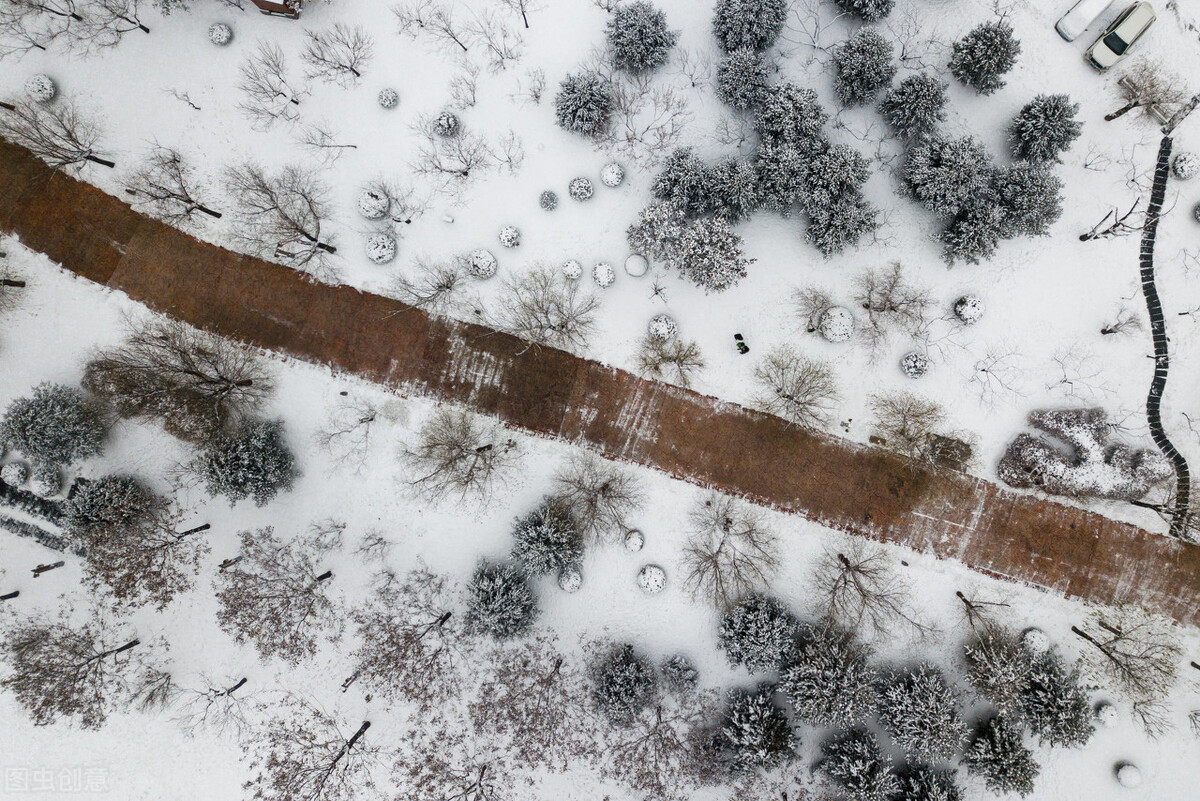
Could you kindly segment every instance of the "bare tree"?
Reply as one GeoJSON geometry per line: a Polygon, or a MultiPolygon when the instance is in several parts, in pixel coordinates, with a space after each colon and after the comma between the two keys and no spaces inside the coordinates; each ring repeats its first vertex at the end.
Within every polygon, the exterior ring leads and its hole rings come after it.
{"type": "Polygon", "coordinates": [[[72,623],[64,617],[56,621],[35,617],[8,627],[0,647],[10,670],[9,675],[0,681],[0,686],[14,694],[18,703],[27,710],[36,725],[49,725],[63,717],[72,719],[85,729],[98,729],[111,712],[120,710],[133,703],[141,689],[164,673],[156,665],[163,651],[160,644],[142,642],[123,627],[114,627],[105,617],[93,616],[80,626],[72,623]]]}
{"type": "Polygon", "coordinates": [[[1115,606],[1093,609],[1086,628],[1072,627],[1072,631],[1090,645],[1082,654],[1084,663],[1096,677],[1105,678],[1135,701],[1158,701],[1163,699],[1174,685],[1183,655],[1174,626],[1168,619],[1147,612],[1134,604],[1122,603],[1115,606]]]}
{"type": "Polygon", "coordinates": [[[497,484],[503,484],[518,461],[520,453],[516,443],[499,424],[462,409],[440,409],[433,414],[423,427],[415,444],[401,452],[402,463],[411,477],[410,484],[422,495],[436,501],[452,495],[461,500],[472,498],[484,500],[495,490],[497,484]]]}
{"type": "Polygon", "coordinates": [[[341,141],[334,131],[330,124],[324,121],[316,121],[302,126],[295,131],[296,142],[320,160],[323,166],[328,167],[336,163],[347,150],[357,149],[358,145],[341,141]]]}
{"type": "Polygon", "coordinates": [[[828,423],[839,397],[833,371],[828,365],[798,353],[788,345],[781,345],[770,352],[755,368],[754,376],[760,387],[753,402],[763,411],[802,426],[818,428],[828,423]]]}
{"type": "Polygon", "coordinates": [[[193,442],[203,442],[260,409],[274,390],[274,382],[266,365],[255,352],[238,343],[208,333],[169,318],[154,317],[132,325],[124,344],[99,353],[85,368],[84,387],[110,404],[122,417],[141,416],[161,421],[170,433],[193,442]]]}
{"type": "Polygon", "coordinates": [[[5,0],[0,6],[0,58],[6,55],[22,55],[31,50],[46,50],[58,39],[83,22],[83,16],[79,13],[75,0],[5,0]]]}
{"type": "Polygon", "coordinates": [[[374,786],[374,774],[381,757],[380,749],[365,739],[371,721],[364,721],[354,730],[343,716],[325,710],[313,700],[289,693],[280,704],[271,704],[275,715],[246,750],[251,755],[250,766],[255,778],[246,783],[246,789],[253,789],[255,798],[265,801],[352,801],[374,786]]]}
{"type": "Polygon", "coordinates": [[[86,52],[98,49],[105,49],[117,46],[127,33],[138,30],[146,34],[150,34],[150,29],[140,18],[140,0],[89,0],[82,6],[83,18],[81,23],[71,26],[69,30],[70,37],[77,46],[86,52]]]}
{"type": "Polygon", "coordinates": [[[525,28],[529,29],[530,26],[528,16],[533,11],[541,10],[542,6],[535,0],[496,0],[500,5],[521,16],[525,28]]]}
{"type": "Polygon", "coordinates": [[[663,698],[640,712],[628,725],[614,731],[605,738],[607,747],[601,774],[623,783],[648,801],[688,801],[701,785],[703,771],[697,762],[703,752],[696,746],[717,716],[720,705],[716,692],[708,691],[663,698]]]}
{"type": "Polygon", "coordinates": [[[364,562],[378,561],[383,562],[388,559],[394,547],[394,542],[382,532],[377,529],[368,529],[362,536],[358,545],[355,550],[355,554],[364,562]]]}
{"type": "Polygon", "coordinates": [[[360,26],[349,26],[339,22],[330,29],[323,31],[305,30],[306,43],[300,57],[307,65],[306,76],[311,79],[315,78],[347,87],[357,84],[373,54],[373,38],[360,26]]]}
{"type": "Polygon", "coordinates": [[[706,363],[696,341],[685,341],[679,338],[666,342],[646,335],[642,340],[636,357],[639,372],[654,379],[675,383],[686,388],[690,387],[693,374],[703,369],[706,363]]]}
{"type": "Polygon", "coordinates": [[[496,147],[491,151],[498,165],[504,168],[511,176],[518,173],[524,161],[525,153],[522,139],[510,128],[506,133],[500,136],[496,147]]]}
{"type": "Polygon", "coordinates": [[[198,197],[202,189],[194,177],[195,172],[191,165],[185,162],[183,155],[175,149],[161,146],[156,143],[148,153],[143,164],[126,179],[125,192],[134,198],[132,205],[172,225],[183,226],[201,222],[203,218],[196,216],[201,214],[216,219],[223,217],[221,213],[208,207],[198,197]]]}
{"type": "Polygon", "coordinates": [[[711,85],[714,72],[714,68],[711,57],[707,51],[702,50],[698,51],[679,47],[675,47],[675,71],[686,80],[688,87],[699,92],[711,85]]]}
{"type": "Polygon", "coordinates": [[[823,317],[832,308],[837,305],[826,291],[815,287],[807,287],[796,290],[793,295],[797,315],[802,322],[807,333],[813,333],[817,331],[823,317]]]}
{"type": "Polygon", "coordinates": [[[297,537],[285,543],[276,536],[272,526],[257,531],[241,531],[239,561],[218,575],[215,584],[219,606],[217,623],[239,643],[252,642],[263,659],[276,656],[294,665],[316,652],[319,635],[336,635],[339,620],[336,607],[328,595],[326,582],[333,577],[331,571],[318,572],[318,560],[326,555],[311,538],[297,537]]]}
{"type": "Polygon", "coordinates": [[[1025,373],[1020,364],[1021,355],[1011,343],[989,344],[983,354],[974,363],[968,380],[982,404],[990,408],[994,408],[999,398],[1007,396],[1023,396],[1021,380],[1025,373]]]}
{"type": "Polygon", "coordinates": [[[1116,86],[1126,103],[1105,117],[1106,121],[1114,120],[1137,108],[1144,108],[1149,112],[1156,112],[1165,118],[1177,107],[1188,101],[1189,91],[1180,77],[1145,56],[1134,61],[1116,86]]]}
{"type": "Polygon", "coordinates": [[[464,57],[461,61],[461,68],[452,78],[449,86],[453,107],[460,109],[467,109],[475,106],[477,99],[477,85],[480,68],[476,63],[464,57]]]}
{"type": "Polygon", "coordinates": [[[456,18],[454,6],[445,0],[405,0],[392,7],[392,12],[396,17],[400,33],[415,39],[423,39],[438,48],[456,48],[466,54],[473,41],[473,33],[465,23],[456,18]]]}
{"type": "Polygon", "coordinates": [[[1076,343],[1057,350],[1052,357],[1057,369],[1057,379],[1047,383],[1046,388],[1050,390],[1059,389],[1068,397],[1091,401],[1101,392],[1112,393],[1110,389],[1100,380],[1104,371],[1103,367],[1089,350],[1076,343]]]}
{"type": "Polygon", "coordinates": [[[823,63],[830,57],[832,47],[828,38],[830,31],[835,31],[840,19],[847,14],[839,8],[831,15],[827,4],[817,0],[801,0],[792,5],[780,39],[808,51],[807,57],[801,62],[806,68],[817,61],[823,63]]]}
{"type": "Polygon", "coordinates": [[[497,165],[495,155],[484,139],[471,131],[462,131],[451,137],[439,136],[434,129],[433,120],[429,118],[418,119],[414,127],[420,138],[417,158],[411,165],[414,172],[431,177],[442,191],[460,192],[476,179],[497,165]]]}
{"type": "Polygon", "coordinates": [[[613,462],[589,453],[574,454],[554,476],[555,496],[568,505],[582,534],[596,543],[622,536],[626,533],[628,516],[642,507],[647,497],[634,474],[613,462]]]}
{"type": "Polygon", "coordinates": [[[369,398],[356,394],[343,394],[330,410],[325,422],[315,436],[316,444],[328,453],[340,465],[353,465],[357,473],[363,468],[370,447],[373,427],[379,416],[378,406],[369,398]]]}
{"type": "Polygon", "coordinates": [[[254,50],[240,66],[241,79],[238,87],[244,96],[239,106],[255,127],[264,130],[271,127],[277,120],[292,122],[298,119],[298,110],[302,97],[302,93],[292,87],[286,76],[287,69],[284,53],[278,45],[266,40],[258,40],[254,50]]]}
{"type": "Polygon", "coordinates": [[[884,23],[894,43],[896,54],[896,62],[903,68],[915,70],[938,70],[946,63],[949,54],[946,44],[939,36],[936,27],[929,24],[929,20],[911,8],[901,8],[889,16],[884,23]]]}
{"type": "Polygon", "coordinates": [[[1143,231],[1151,218],[1145,209],[1141,209],[1142,198],[1138,197],[1123,214],[1118,206],[1113,208],[1087,232],[1079,236],[1080,241],[1089,241],[1095,239],[1107,239],[1124,237],[1143,231]]]}
{"type": "Polygon", "coordinates": [[[1111,321],[1104,324],[1100,330],[1101,335],[1107,336],[1112,335],[1129,334],[1142,330],[1142,322],[1139,316],[1126,305],[1121,303],[1111,321]]]}
{"type": "Polygon", "coordinates": [[[973,589],[965,593],[957,590],[955,594],[963,606],[962,615],[969,627],[979,636],[984,636],[1001,628],[1001,623],[998,619],[999,610],[1010,608],[1011,604],[1005,601],[984,597],[978,589],[973,589]]]}
{"type": "Polygon", "coordinates": [[[866,313],[867,324],[860,329],[874,352],[878,353],[896,331],[917,338],[925,327],[933,302],[928,290],[909,283],[899,262],[894,262],[886,268],[875,268],[864,273],[857,279],[855,300],[866,313]]]}
{"type": "Polygon", "coordinates": [[[288,166],[271,176],[259,165],[247,163],[240,167],[228,168],[225,173],[226,187],[237,203],[235,236],[250,250],[279,259],[290,266],[304,269],[319,278],[331,278],[335,272],[326,259],[336,252],[336,247],[323,238],[323,226],[329,221],[328,189],[312,172],[297,166],[288,166]]]}
{"type": "Polygon", "coordinates": [[[475,14],[473,19],[467,24],[467,29],[482,46],[488,58],[489,68],[492,73],[501,72],[517,62],[522,54],[523,38],[495,13],[488,9],[482,11],[475,14]]]}
{"type": "Polygon", "coordinates": [[[353,671],[343,684],[343,690],[359,682],[368,692],[381,694],[387,698],[415,702],[422,711],[434,710],[461,690],[465,637],[461,620],[451,610],[453,599],[444,579],[422,567],[410,571],[400,583],[389,579],[378,584],[369,602],[353,614],[359,643],[351,656],[353,671]]]}
{"type": "Polygon", "coordinates": [[[0,102],[0,138],[25,148],[56,170],[72,167],[78,169],[88,162],[112,168],[116,164],[95,154],[100,134],[96,124],[79,113],[70,99],[62,98],[51,106],[21,100],[13,104],[0,102]]]}
{"type": "Polygon", "coordinates": [[[180,687],[177,704],[180,713],[175,718],[185,733],[192,735],[203,730],[219,735],[230,734],[240,740],[243,734],[249,727],[249,711],[255,699],[255,694],[244,689],[248,680],[245,676],[238,679],[228,678],[219,681],[202,676],[201,688],[180,687]]]}
{"type": "Polygon", "coordinates": [[[1170,718],[1170,709],[1166,703],[1158,700],[1139,699],[1131,703],[1131,714],[1134,720],[1140,725],[1147,736],[1152,740],[1157,740],[1173,729],[1174,725],[1170,718]]]}
{"type": "Polygon", "coordinates": [[[650,74],[631,75],[614,75],[612,80],[613,122],[602,141],[641,166],[650,166],[656,164],[675,148],[692,118],[687,102],[673,87],[656,83],[650,74]]]}
{"type": "Polygon", "coordinates": [[[431,315],[442,316],[455,313],[471,303],[476,298],[469,291],[469,277],[460,259],[445,261],[430,261],[419,257],[415,263],[413,275],[397,274],[387,293],[406,304],[424,311],[431,315]]]}
{"type": "Polygon", "coordinates": [[[887,446],[913,458],[922,458],[928,455],[931,438],[944,420],[946,414],[939,404],[906,391],[897,391],[886,394],[872,395],[869,400],[869,406],[875,417],[875,431],[887,446]]]}
{"type": "Polygon", "coordinates": [[[499,310],[496,316],[497,327],[529,342],[531,347],[547,346],[579,352],[586,350],[595,325],[595,314],[600,304],[594,295],[581,288],[578,282],[572,282],[544,265],[535,268],[521,276],[506,280],[497,302],[499,310]]]}
{"type": "Polygon", "coordinates": [[[544,70],[540,68],[535,68],[526,71],[525,79],[518,84],[518,91],[510,97],[526,101],[534,105],[540,105],[546,88],[546,79],[544,70]]]}
{"type": "Polygon", "coordinates": [[[413,720],[413,728],[404,735],[405,746],[396,751],[395,781],[401,789],[403,797],[438,799],[442,801],[517,801],[516,782],[507,745],[477,735],[471,722],[451,709],[444,709],[413,720]]]}
{"type": "Polygon", "coordinates": [[[688,517],[693,531],[683,552],[684,586],[696,597],[704,597],[719,607],[727,606],[747,594],[765,586],[779,564],[778,537],[767,528],[760,512],[744,502],[727,495],[711,492],[693,508],[688,517]]]}
{"type": "Polygon", "coordinates": [[[917,619],[909,604],[910,589],[907,582],[899,576],[882,550],[870,546],[859,540],[855,540],[843,549],[829,548],[818,565],[814,577],[814,584],[823,614],[831,621],[851,631],[861,631],[867,626],[878,635],[888,632],[898,622],[908,623],[919,633],[928,632],[930,628],[917,619]]]}

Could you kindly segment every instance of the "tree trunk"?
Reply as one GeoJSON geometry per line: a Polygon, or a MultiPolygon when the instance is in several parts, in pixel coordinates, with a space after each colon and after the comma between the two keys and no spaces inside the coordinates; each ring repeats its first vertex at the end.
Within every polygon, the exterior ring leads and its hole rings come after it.
{"type": "Polygon", "coordinates": [[[1140,100],[1131,100],[1129,103],[1104,117],[1104,121],[1112,121],[1124,115],[1130,111],[1142,105],[1140,100]]]}
{"type": "Polygon", "coordinates": [[[207,523],[176,534],[175,536],[181,539],[187,536],[211,529],[211,524],[207,523]]]}
{"type": "Polygon", "coordinates": [[[225,696],[231,696],[235,691],[239,689],[247,683],[247,678],[243,676],[237,683],[226,689],[221,694],[225,696]]]}
{"type": "Polygon", "coordinates": [[[84,156],[84,160],[99,164],[111,168],[115,168],[115,162],[95,156],[89,154],[84,156]]]}
{"type": "Polygon", "coordinates": [[[326,572],[316,577],[315,581],[318,583],[329,579],[333,576],[332,571],[326,571],[326,572]]]}
{"type": "Polygon", "coordinates": [[[4,279],[0,279],[0,286],[15,288],[23,288],[26,286],[26,282],[22,280],[16,279],[2,278],[4,279]]]}
{"type": "Polygon", "coordinates": [[[19,590],[17,590],[0,596],[0,601],[5,601],[17,598],[20,594],[19,590]]]}
{"type": "Polygon", "coordinates": [[[202,205],[198,204],[195,207],[197,211],[199,211],[214,218],[219,219],[222,217],[222,213],[210,209],[202,205]]]}

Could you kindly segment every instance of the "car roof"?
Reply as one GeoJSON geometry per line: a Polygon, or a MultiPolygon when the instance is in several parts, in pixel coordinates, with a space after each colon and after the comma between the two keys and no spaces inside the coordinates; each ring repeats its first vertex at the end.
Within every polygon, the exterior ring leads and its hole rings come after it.
{"type": "Polygon", "coordinates": [[[1150,3],[1146,2],[1139,2],[1129,10],[1128,15],[1121,23],[1116,30],[1127,30],[1132,29],[1136,30],[1147,26],[1153,22],[1156,18],[1156,14],[1150,3]]]}

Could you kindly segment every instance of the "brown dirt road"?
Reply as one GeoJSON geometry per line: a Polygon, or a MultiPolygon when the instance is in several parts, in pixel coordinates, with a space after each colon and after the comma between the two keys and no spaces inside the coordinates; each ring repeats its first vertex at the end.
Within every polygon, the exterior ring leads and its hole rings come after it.
{"type": "Polygon", "coordinates": [[[467,404],[519,428],[581,444],[615,458],[652,466],[685,480],[714,486],[845,531],[958,560],[984,573],[1101,603],[1128,597],[1191,625],[1200,625],[1200,548],[1086,511],[1011,491],[966,475],[931,471],[882,450],[789,426],[779,419],[550,349],[528,349],[516,338],[482,327],[433,318],[393,300],[347,288],[315,284],[293,270],[215,247],[136,213],[118,199],[67,176],[52,174],[23,150],[0,142],[0,227],[80,276],[120,291],[154,309],[230,337],[373,380],[395,390],[467,404]]]}

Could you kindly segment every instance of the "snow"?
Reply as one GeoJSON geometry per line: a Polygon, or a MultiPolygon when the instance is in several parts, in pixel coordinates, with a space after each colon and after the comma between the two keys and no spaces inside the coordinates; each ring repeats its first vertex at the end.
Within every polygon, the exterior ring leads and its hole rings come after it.
{"type": "Polygon", "coordinates": [[[624,266],[625,273],[633,277],[640,277],[646,274],[649,268],[649,263],[645,256],[638,254],[632,254],[625,259],[624,266]]]}

